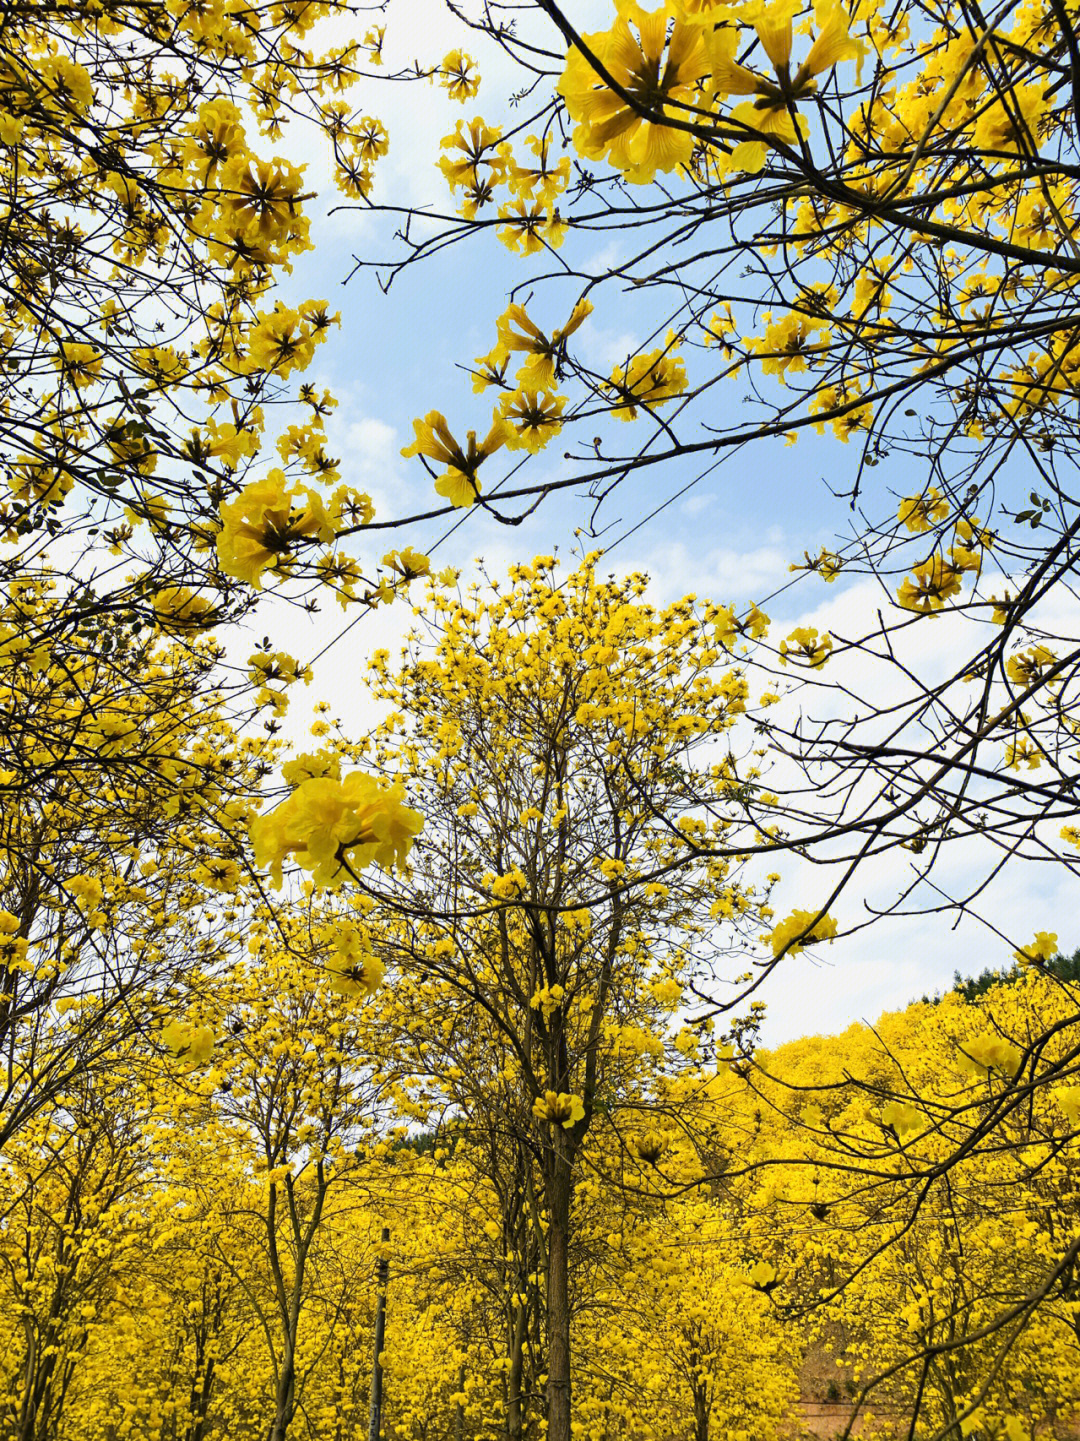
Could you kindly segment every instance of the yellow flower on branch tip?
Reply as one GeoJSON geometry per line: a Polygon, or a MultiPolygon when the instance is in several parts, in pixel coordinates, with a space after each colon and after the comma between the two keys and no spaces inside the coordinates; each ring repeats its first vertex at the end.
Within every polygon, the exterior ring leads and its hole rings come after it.
{"type": "Polygon", "coordinates": [[[781,383],[785,383],[785,375],[807,371],[809,357],[828,351],[831,343],[831,329],[825,322],[790,313],[767,325],[765,336],[748,340],[748,350],[760,357],[763,373],[775,375],[781,383]],[[815,332],[819,338],[813,339],[815,332]]]}
{"type": "Polygon", "coordinates": [[[899,1138],[926,1125],[926,1118],[914,1105],[898,1101],[890,1101],[881,1111],[881,1124],[887,1128],[891,1127],[899,1138]]]}
{"type": "Polygon", "coordinates": [[[1013,952],[1014,959],[1022,966],[1028,966],[1033,965],[1040,961],[1048,961],[1057,953],[1058,945],[1058,934],[1042,931],[1036,933],[1033,941],[1025,947],[1013,952]]]}
{"type": "Polygon", "coordinates": [[[75,387],[80,389],[100,379],[104,356],[91,345],[78,342],[61,342],[57,353],[53,358],[53,363],[64,378],[75,387]]]}
{"type": "Polygon", "coordinates": [[[282,651],[271,652],[264,651],[251,654],[248,663],[250,668],[246,675],[253,685],[265,685],[271,682],[279,683],[287,686],[302,680],[309,685],[313,677],[313,672],[311,666],[303,666],[289,653],[282,651]]]}
{"type": "Polygon", "coordinates": [[[819,555],[815,557],[811,557],[808,551],[804,551],[805,563],[801,564],[793,563],[789,566],[789,571],[794,573],[802,571],[816,572],[828,583],[832,583],[843,568],[843,558],[823,547],[819,555]]]}
{"type": "Polygon", "coordinates": [[[935,552],[928,560],[913,567],[912,576],[903,581],[897,592],[899,604],[906,609],[928,613],[942,609],[946,600],[961,592],[963,585],[963,571],[945,559],[941,552],[935,552]]]}
{"type": "Polygon", "coordinates": [[[777,71],[786,70],[790,63],[793,39],[792,18],[802,8],[799,0],[756,0],[740,9],[740,17],[753,26],[770,62],[777,71]]]}
{"type": "Polygon", "coordinates": [[[383,962],[370,951],[370,938],[365,929],[348,919],[336,923],[333,933],[333,951],[324,964],[330,989],[350,1000],[373,994],[381,982],[385,971],[383,962]]]}
{"type": "Polygon", "coordinates": [[[227,895],[235,892],[240,884],[242,877],[240,869],[236,862],[226,857],[212,856],[201,862],[194,869],[194,877],[198,882],[209,890],[227,895]]]}
{"type": "Polygon", "coordinates": [[[1075,1126],[1080,1117],[1080,1085],[1056,1087],[1052,1093],[1054,1099],[1070,1123],[1075,1126]]]}
{"type": "Polygon", "coordinates": [[[263,571],[269,568],[283,574],[295,560],[294,552],[297,541],[316,539],[329,544],[334,538],[335,532],[320,496],[309,488],[298,485],[290,487],[283,471],[274,468],[265,479],[246,486],[235,500],[221,504],[220,511],[222,526],[216,541],[218,563],[224,573],[245,581],[259,590],[263,571]]]}
{"type": "Polygon", "coordinates": [[[1043,645],[1036,645],[1010,658],[1006,663],[1006,672],[1010,680],[1018,686],[1026,689],[1041,681],[1046,671],[1056,663],[1057,657],[1051,649],[1043,645]]]}
{"type": "Polygon", "coordinates": [[[982,1036],[959,1043],[960,1055],[957,1063],[961,1072],[978,1077],[986,1077],[994,1069],[1013,1079],[1019,1074],[1023,1058],[1020,1049],[997,1034],[987,1033],[982,1036]]]}
{"type": "Polygon", "coordinates": [[[867,48],[849,35],[847,14],[836,0],[815,6],[818,33],[805,60],[791,77],[792,19],[801,7],[799,0],[760,0],[741,9],[738,17],[752,25],[775,73],[775,79],[759,75],[734,59],[741,38],[738,31],[723,25],[707,40],[712,71],[710,86],[718,96],[754,94],[758,99],[734,107],[729,118],[763,138],[749,137],[736,146],[731,154],[730,167],[753,174],[762,169],[768,150],[767,137],[792,147],[809,134],[807,119],[793,110],[794,103],[817,90],[815,77],[848,57],[857,59],[860,67],[867,48]]]}
{"type": "Polygon", "coordinates": [[[736,61],[734,57],[740,45],[741,34],[737,27],[722,25],[705,34],[705,38],[710,74],[710,87],[721,99],[730,95],[753,95],[774,88],[757,73],[736,61]]]}
{"type": "Polygon", "coordinates": [[[1030,769],[1040,769],[1045,753],[1030,736],[1021,734],[1006,744],[1004,762],[1010,769],[1019,770],[1024,763],[1030,769]]]}
{"type": "Polygon", "coordinates": [[[898,510],[898,519],[911,533],[921,533],[927,531],[932,524],[937,524],[945,520],[950,513],[950,506],[935,487],[931,487],[920,496],[908,497],[901,500],[898,510]]]}
{"type": "Polygon", "coordinates": [[[481,492],[476,473],[481,463],[510,439],[513,434],[512,427],[496,413],[491,427],[484,441],[478,446],[474,430],[468,432],[464,451],[450,432],[445,418],[439,412],[431,411],[421,420],[413,420],[415,441],[400,452],[405,457],[423,455],[447,466],[447,471],[436,480],[435,491],[448,498],[455,507],[473,505],[481,492]]]}
{"type": "Polygon", "coordinates": [[[174,1057],[190,1061],[194,1065],[206,1064],[212,1054],[215,1038],[209,1027],[196,1025],[182,1020],[172,1020],[164,1025],[160,1033],[160,1041],[174,1057]]]}
{"type": "Polygon", "coordinates": [[[819,915],[812,911],[797,909],[763,938],[771,946],[775,957],[784,954],[797,954],[807,945],[835,938],[837,931],[837,922],[829,915],[819,915]]]}
{"type": "Polygon", "coordinates": [[[760,1260],[751,1267],[748,1278],[749,1284],[755,1289],[768,1293],[778,1284],[778,1278],[776,1270],[770,1263],[760,1260]]]}
{"type": "Polygon", "coordinates": [[[311,248],[306,240],[307,223],[300,213],[303,170],[282,159],[262,160],[245,150],[223,166],[218,183],[221,191],[220,204],[226,228],[238,230],[247,241],[275,245],[300,242],[300,248],[311,248]]]}
{"type": "Polygon", "coordinates": [[[764,136],[788,146],[794,146],[809,134],[809,126],[805,117],[797,113],[793,118],[786,98],[781,101],[749,101],[734,107],[729,116],[742,130],[754,133],[736,145],[731,155],[731,167],[755,175],[763,168],[769,147],[764,136]]]}
{"type": "Polygon", "coordinates": [[[637,418],[639,404],[651,407],[666,404],[687,390],[689,383],[681,356],[677,354],[678,342],[673,333],[669,332],[664,347],[632,357],[626,367],[615,367],[606,388],[620,398],[612,408],[613,416],[628,422],[637,418]]]}
{"type": "MultiPolygon", "coordinates": [[[[698,81],[708,70],[701,29],[677,18],[670,24],[665,8],[646,13],[632,0],[618,0],[618,17],[610,31],[583,36],[584,45],[599,58],[617,84],[643,107],[672,120],[691,120],[698,81]]],[[[572,140],[578,152],[590,159],[605,158],[632,183],[650,183],[658,171],[671,172],[689,163],[695,143],[691,131],[647,120],[599,77],[586,55],[575,46],[568,55],[566,66],[556,88],[576,125],[572,140]]]]}
{"type": "Polygon", "coordinates": [[[565,342],[570,335],[576,332],[593,310],[592,302],[581,298],[573,308],[565,324],[555,329],[549,338],[530,318],[522,304],[511,304],[497,320],[498,345],[490,357],[484,357],[489,362],[515,352],[523,352],[527,357],[516,373],[517,384],[522,390],[549,391],[555,386],[557,362],[565,356],[565,342]]]}
{"type": "Polygon", "coordinates": [[[439,82],[447,91],[451,99],[461,102],[474,97],[480,88],[481,78],[472,57],[459,49],[454,49],[445,56],[438,71],[439,82]]]}
{"type": "Polygon", "coordinates": [[[310,325],[298,311],[280,305],[270,314],[259,313],[247,337],[247,361],[249,366],[285,378],[294,370],[305,370],[313,356],[315,345],[325,338],[327,325],[337,323],[339,317],[325,317],[325,324],[310,325]]]}
{"type": "Polygon", "coordinates": [[[496,150],[502,135],[501,128],[488,126],[480,116],[469,121],[459,120],[454,133],[444,136],[439,147],[452,153],[439,158],[439,166],[452,190],[477,181],[479,165],[485,165],[492,173],[488,178],[493,181],[495,171],[501,174],[503,160],[496,150]]]}
{"type": "Polygon", "coordinates": [[[196,176],[203,186],[211,184],[221,165],[246,153],[247,147],[241,112],[230,100],[220,96],[200,106],[197,119],[188,125],[182,155],[184,165],[195,172],[196,176]]]}
{"type": "Polygon", "coordinates": [[[414,839],[423,826],[423,816],[404,805],[404,791],[400,783],[387,784],[362,772],[352,772],[340,780],[327,775],[303,780],[282,804],[251,822],[250,831],[257,866],[269,866],[275,885],[281,887],[284,857],[291,854],[302,868],[311,871],[316,886],[340,886],[348,876],[346,865],[354,872],[372,863],[402,870],[414,839]]]}
{"type": "MultiPolygon", "coordinates": [[[[802,9],[801,0],[757,0],[739,9],[738,18],[752,25],[786,95],[797,100],[815,89],[814,78],[844,60],[854,57],[861,64],[866,52],[866,45],[850,36],[848,15],[838,0],[817,0],[814,23],[818,32],[805,59],[792,79],[790,73],[793,38],[792,18],[802,9]]],[[[710,50],[710,59],[720,59],[719,76],[721,86],[727,77],[724,58],[732,54],[735,47],[726,37],[722,26],[710,50]]],[[[733,88],[725,93],[774,93],[778,87],[756,75],[753,89],[733,88]]],[[[754,74],[743,67],[735,66],[740,86],[746,86],[745,77],[754,74]]],[[[714,82],[718,76],[714,65],[714,82]]]]}
{"type": "Polygon", "coordinates": [[[528,257],[539,252],[547,245],[557,249],[563,244],[569,223],[563,219],[558,209],[551,209],[539,199],[531,201],[520,197],[499,206],[499,217],[504,223],[497,228],[498,237],[508,248],[528,257]]]}
{"type": "Polygon", "coordinates": [[[573,1093],[557,1093],[553,1091],[546,1091],[543,1096],[537,1098],[533,1105],[533,1114],[536,1119],[547,1124],[557,1124],[568,1130],[584,1118],[584,1104],[581,1097],[573,1093]]]}
{"type": "Polygon", "coordinates": [[[833,648],[833,640],[827,631],[819,637],[817,629],[812,627],[799,627],[794,630],[781,642],[779,658],[782,665],[787,665],[790,659],[815,669],[823,668],[833,648]]]}
{"type": "Polygon", "coordinates": [[[549,163],[549,154],[554,138],[548,133],[542,137],[528,136],[526,144],[537,158],[538,164],[534,166],[522,166],[509,155],[506,173],[506,180],[512,192],[523,198],[535,198],[548,207],[553,207],[558,197],[568,186],[571,174],[571,164],[569,156],[563,155],[554,166],[549,163]]]}
{"type": "Polygon", "coordinates": [[[817,0],[815,7],[815,21],[818,31],[807,56],[796,75],[794,87],[797,91],[801,78],[816,76],[846,60],[856,60],[856,84],[861,83],[862,63],[869,51],[866,44],[853,38],[849,32],[849,19],[843,5],[834,0],[817,0]]]}
{"type": "Polygon", "coordinates": [[[214,624],[216,618],[212,602],[185,587],[172,586],[164,587],[155,594],[152,603],[156,622],[165,633],[190,634],[205,629],[214,624]]]}
{"type": "Polygon", "coordinates": [[[501,414],[513,428],[513,439],[508,438],[506,443],[509,449],[526,449],[534,455],[562,430],[561,416],[567,397],[523,389],[500,397],[499,408],[501,414]]]}
{"type": "Polygon", "coordinates": [[[431,564],[429,557],[415,550],[410,546],[401,551],[392,551],[383,556],[383,564],[388,566],[407,581],[430,574],[431,564]]]}

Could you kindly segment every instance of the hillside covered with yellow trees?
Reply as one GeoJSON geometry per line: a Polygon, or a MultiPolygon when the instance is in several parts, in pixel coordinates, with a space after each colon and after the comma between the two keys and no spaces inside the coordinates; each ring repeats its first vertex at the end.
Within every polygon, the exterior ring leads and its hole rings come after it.
{"type": "Polygon", "coordinates": [[[954,992],[835,1035],[756,1050],[747,1034],[738,1061],[665,1066],[678,1000],[667,995],[645,1023],[609,1023],[600,1051],[609,1077],[586,1125],[530,1101],[523,1075],[492,1035],[440,1001],[444,1022],[429,1027],[390,985],[359,1001],[360,984],[311,959],[325,918],[305,907],[286,937],[263,930],[252,955],[186,987],[187,1020],[121,1043],[106,1075],[67,1079],[6,1146],[1,1182],[3,1434],[32,1437],[186,1438],[367,1435],[377,1301],[385,1296],[381,1424],[385,1438],[542,1437],[551,1340],[552,1207],[543,1190],[552,1150],[567,1135],[577,1144],[566,1258],[575,1436],[763,1440],[840,1432],[856,1407],[859,1435],[903,1436],[917,1404],[923,1434],[1071,1437],[1080,1403],[1075,1156],[1080,1087],[1066,1082],[1034,1094],[1026,1079],[1034,1043],[1042,1066],[1061,1060],[1061,1028],[1075,1016],[1077,981],[1023,969],[969,1002],[954,992]]]}

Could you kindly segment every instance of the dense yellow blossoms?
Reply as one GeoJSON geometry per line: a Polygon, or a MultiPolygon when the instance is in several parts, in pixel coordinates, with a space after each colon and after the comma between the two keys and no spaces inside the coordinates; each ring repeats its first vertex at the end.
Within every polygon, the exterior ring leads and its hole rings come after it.
{"type": "Polygon", "coordinates": [[[794,910],[791,915],[773,929],[767,938],[772,947],[773,955],[795,954],[809,944],[833,938],[837,935],[837,923],[830,915],[804,910],[794,910]]]}
{"type": "MultiPolygon", "coordinates": [[[[861,57],[865,48],[848,34],[849,18],[840,4],[818,6],[815,39],[795,75],[791,76],[792,20],[802,7],[788,0],[742,6],[736,11],[679,4],[646,12],[633,0],[618,0],[618,18],[609,32],[584,35],[583,48],[572,49],[558,88],[577,127],[573,137],[578,152],[593,159],[604,158],[634,183],[649,183],[657,173],[674,171],[690,165],[700,115],[731,95],[754,95],[758,98],[732,107],[729,119],[739,127],[793,146],[806,131],[804,117],[791,118],[795,102],[816,90],[816,77],[844,60],[861,57]],[[740,33],[730,22],[736,18],[753,29],[774,73],[765,76],[736,62],[740,33]],[[603,66],[620,91],[613,89],[598,73],[591,60],[603,66]],[[710,29],[714,17],[721,25],[710,29]]],[[[744,139],[732,152],[730,165],[751,172],[761,169],[766,156],[766,140],[744,139]]]]}
{"type": "Polygon", "coordinates": [[[335,533],[320,496],[309,488],[297,485],[289,486],[283,471],[275,469],[263,480],[247,486],[237,499],[221,507],[222,527],[216,541],[219,561],[224,571],[259,588],[262,574],[267,568],[284,570],[292,563],[297,542],[312,538],[331,543],[335,533]]]}
{"type": "Polygon", "coordinates": [[[250,829],[256,864],[269,867],[275,884],[281,887],[283,860],[291,855],[301,867],[311,871],[315,885],[336,887],[369,864],[403,869],[413,840],[422,827],[423,818],[404,804],[404,791],[400,785],[388,785],[357,771],[343,777],[317,776],[302,780],[283,803],[254,820],[250,829]]]}

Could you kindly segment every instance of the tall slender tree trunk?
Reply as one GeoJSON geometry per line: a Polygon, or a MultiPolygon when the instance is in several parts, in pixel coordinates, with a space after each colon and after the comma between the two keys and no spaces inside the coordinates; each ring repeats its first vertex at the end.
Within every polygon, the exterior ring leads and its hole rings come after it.
{"type": "Polygon", "coordinates": [[[512,1309],[512,1316],[510,1328],[510,1350],[507,1380],[507,1429],[508,1441],[521,1441],[523,1430],[522,1385],[524,1365],[524,1344],[527,1332],[528,1316],[528,1306],[524,1302],[512,1309]]]}
{"type": "Polygon", "coordinates": [[[285,1343],[275,1391],[275,1411],[267,1441],[285,1441],[295,1408],[295,1356],[293,1338],[289,1336],[285,1343]]]}
{"type": "Polygon", "coordinates": [[[696,1383],[693,1389],[694,1411],[695,1424],[694,1429],[694,1441],[709,1441],[709,1411],[707,1393],[707,1388],[704,1384],[696,1383]]]}
{"type": "Polygon", "coordinates": [[[572,1190],[572,1169],[565,1138],[557,1135],[548,1162],[547,1206],[549,1219],[547,1238],[548,1260],[547,1270],[548,1374],[547,1392],[548,1404],[547,1441],[571,1441],[571,1357],[569,1279],[569,1239],[572,1190]]]}

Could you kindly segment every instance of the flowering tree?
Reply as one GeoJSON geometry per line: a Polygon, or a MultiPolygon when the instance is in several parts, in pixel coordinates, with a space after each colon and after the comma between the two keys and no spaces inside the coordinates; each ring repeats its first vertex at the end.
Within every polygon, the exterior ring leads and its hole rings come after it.
{"type": "MultiPolygon", "coordinates": [[[[532,1253],[541,1259],[548,1433],[567,1441],[571,1422],[571,1253],[575,1196],[588,1134],[600,1125],[632,1138],[648,1109],[652,1078],[669,1050],[677,1060],[711,1052],[713,1023],[675,1035],[664,1020],[684,999],[710,998],[717,959],[761,930],[765,899],[739,881],[734,864],[710,854],[713,840],[746,827],[730,762],[736,723],[747,707],[746,676],[714,638],[727,612],[689,599],[659,611],[644,602],[645,576],[604,580],[591,556],[560,583],[551,556],[512,569],[510,587],[461,594],[452,571],[429,591],[430,643],[419,633],[399,674],[382,653],[374,661],[374,693],[394,708],[392,718],[375,737],[373,777],[338,779],[339,759],[329,751],[309,762],[326,773],[302,781],[288,801],[255,823],[256,848],[264,860],[277,861],[289,847],[318,883],[359,887],[364,938],[350,974],[358,985],[385,965],[394,982],[387,1023],[403,1106],[426,1124],[446,1109],[475,1141],[495,1131],[488,1180],[505,1201],[500,1226],[513,1259],[518,1315],[509,1317],[510,1431],[520,1429],[523,1355],[532,1253]],[[375,822],[353,842],[369,794],[382,807],[390,793],[376,775],[382,769],[404,779],[426,818],[400,882],[369,880],[357,862],[393,859],[393,823],[375,822]]],[[[743,992],[737,984],[718,1004],[726,1011],[743,992]]]]}

